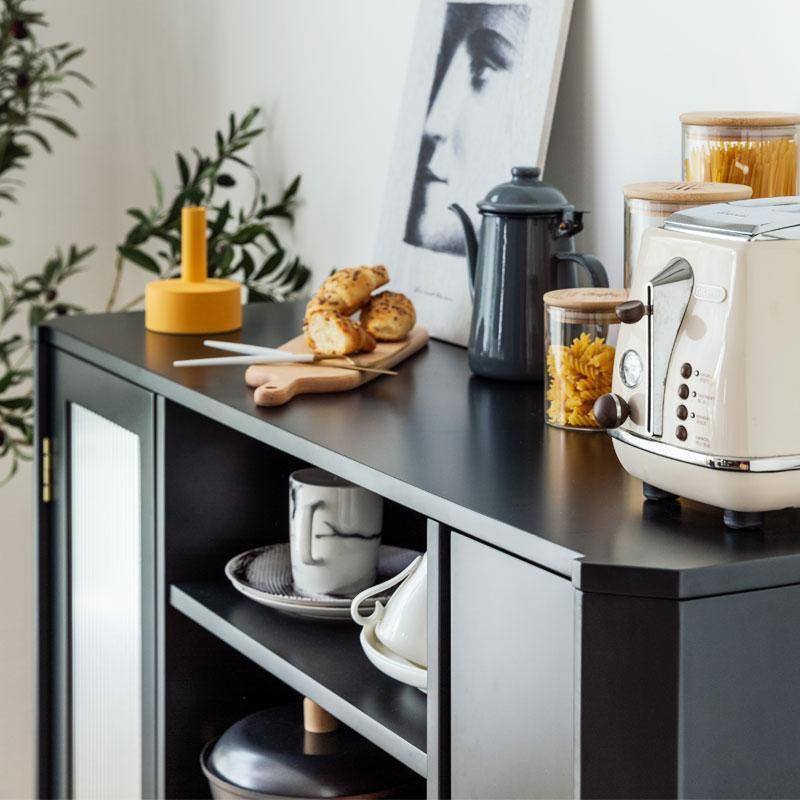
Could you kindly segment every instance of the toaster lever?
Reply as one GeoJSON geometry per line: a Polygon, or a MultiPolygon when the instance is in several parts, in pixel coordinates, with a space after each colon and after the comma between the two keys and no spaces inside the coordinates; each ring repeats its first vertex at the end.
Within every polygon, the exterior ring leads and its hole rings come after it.
{"type": "Polygon", "coordinates": [[[652,313],[652,307],[644,304],[643,302],[636,300],[630,300],[619,304],[615,307],[615,311],[618,318],[622,323],[629,324],[633,324],[641,320],[644,316],[652,313]]]}

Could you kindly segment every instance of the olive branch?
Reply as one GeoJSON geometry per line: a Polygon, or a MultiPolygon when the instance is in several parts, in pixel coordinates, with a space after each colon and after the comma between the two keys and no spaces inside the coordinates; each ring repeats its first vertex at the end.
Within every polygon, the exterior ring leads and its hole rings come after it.
{"type": "Polygon", "coordinates": [[[118,306],[118,295],[125,263],[129,262],[161,278],[176,277],[180,268],[180,234],[181,210],[184,205],[202,205],[208,208],[208,274],[212,277],[236,277],[247,287],[249,302],[266,302],[292,299],[306,284],[311,272],[297,256],[291,257],[279,238],[274,222],[281,220],[293,223],[301,177],[295,177],[276,201],[270,202],[252,165],[241,154],[265,130],[256,124],[260,109],[255,106],[239,119],[233,113],[229,116],[227,129],[215,133],[215,151],[209,156],[192,147],[192,166],[187,156],[176,152],[177,190],[169,202],[165,202],[163,183],[154,173],[155,204],[148,209],[130,208],[126,212],[136,221],[117,250],[114,281],[106,307],[106,311],[131,309],[143,300],[142,294],[118,306]],[[245,208],[234,210],[226,193],[242,180],[250,181],[253,197],[245,208]]]}
{"type": "MultiPolygon", "coordinates": [[[[17,202],[16,192],[21,185],[19,173],[37,149],[53,152],[48,135],[54,131],[74,138],[77,132],[56,111],[64,103],[80,107],[80,99],[74,91],[78,84],[91,85],[91,81],[72,67],[85,51],[67,43],[45,46],[39,43],[36,32],[47,24],[42,14],[27,8],[27,0],[2,0],[0,15],[0,201],[17,202]]],[[[31,355],[31,332],[34,326],[52,317],[83,310],[60,299],[60,286],[81,269],[94,247],[80,248],[73,244],[63,251],[60,247],[39,272],[20,278],[12,266],[0,263],[0,460],[9,463],[4,474],[0,473],[0,487],[14,476],[21,462],[31,460],[33,441],[33,409],[31,355]]],[[[7,236],[0,235],[0,247],[11,243],[7,236]]]]}

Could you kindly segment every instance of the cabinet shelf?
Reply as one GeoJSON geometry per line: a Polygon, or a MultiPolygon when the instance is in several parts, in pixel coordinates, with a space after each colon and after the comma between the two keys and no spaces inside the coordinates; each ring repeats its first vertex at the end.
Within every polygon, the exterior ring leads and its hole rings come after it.
{"type": "Polygon", "coordinates": [[[421,775],[426,776],[426,696],[417,689],[398,683],[379,672],[368,661],[361,650],[356,626],[337,622],[328,623],[296,619],[259,605],[241,595],[224,580],[177,584],[170,587],[170,602],[173,607],[299,692],[319,703],[338,719],[421,775]]]}

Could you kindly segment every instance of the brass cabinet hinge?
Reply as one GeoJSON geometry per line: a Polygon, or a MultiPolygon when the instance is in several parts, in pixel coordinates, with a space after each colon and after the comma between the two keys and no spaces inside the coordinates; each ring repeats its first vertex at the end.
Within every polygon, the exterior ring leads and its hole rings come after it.
{"type": "Polygon", "coordinates": [[[52,464],[51,441],[50,437],[43,437],[41,444],[41,465],[42,487],[42,502],[47,503],[51,502],[52,494],[52,464]]]}

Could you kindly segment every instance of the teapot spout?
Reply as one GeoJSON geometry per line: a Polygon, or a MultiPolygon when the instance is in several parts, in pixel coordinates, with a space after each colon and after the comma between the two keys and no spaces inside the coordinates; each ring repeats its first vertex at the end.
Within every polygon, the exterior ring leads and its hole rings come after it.
{"type": "Polygon", "coordinates": [[[458,216],[463,226],[465,243],[470,279],[470,290],[474,296],[474,287],[476,274],[478,253],[478,239],[472,221],[462,207],[454,203],[447,207],[458,216]]]}

